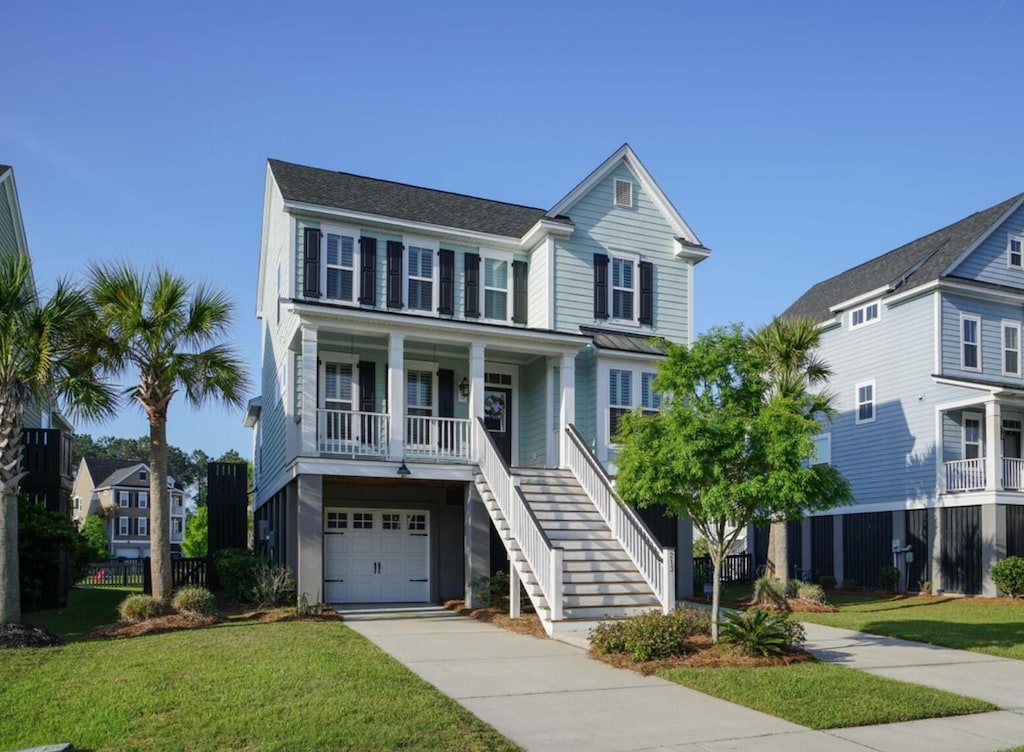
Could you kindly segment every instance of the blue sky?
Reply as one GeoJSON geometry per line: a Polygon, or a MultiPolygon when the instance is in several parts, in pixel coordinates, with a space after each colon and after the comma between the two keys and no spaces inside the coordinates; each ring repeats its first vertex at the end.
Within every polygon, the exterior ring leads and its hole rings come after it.
{"type": "MultiPolygon", "coordinates": [[[[54,3],[7,0],[3,15],[4,86],[0,101],[0,162],[14,164],[37,279],[43,288],[101,258],[164,263],[177,272],[225,287],[238,302],[237,344],[255,373],[260,345],[254,308],[265,159],[271,157],[541,207],[551,206],[622,143],[628,141],[713,255],[696,269],[696,330],[737,320],[753,326],[782,310],[813,283],[1024,190],[1024,99],[1020,94],[1022,4],[1005,0],[873,2],[688,2],[344,3],[54,3]]],[[[251,440],[237,413],[213,408],[194,413],[178,401],[171,408],[169,441],[215,455],[233,447],[247,455],[251,440]]],[[[80,431],[136,437],[148,431],[142,415],[133,409],[115,422],[80,431]]]]}

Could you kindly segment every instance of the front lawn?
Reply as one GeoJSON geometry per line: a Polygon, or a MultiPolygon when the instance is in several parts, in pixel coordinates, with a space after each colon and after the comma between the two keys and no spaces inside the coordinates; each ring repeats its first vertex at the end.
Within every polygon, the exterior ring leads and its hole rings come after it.
{"type": "Polygon", "coordinates": [[[23,613],[23,619],[25,623],[40,627],[57,634],[70,641],[78,639],[86,632],[98,626],[112,623],[118,620],[117,606],[129,595],[142,592],[139,588],[76,588],[71,589],[67,608],[61,609],[23,613]]]}
{"type": "Polygon", "coordinates": [[[297,621],[265,624],[235,621],[213,627],[123,640],[81,641],[58,648],[0,650],[0,750],[69,741],[79,750],[292,750],[311,749],[378,750],[516,750],[515,745],[341,623],[297,621]]]}
{"type": "Polygon", "coordinates": [[[1024,660],[1024,603],[1014,604],[983,599],[888,596],[869,596],[830,592],[827,599],[840,610],[832,613],[793,613],[796,619],[825,625],[1024,660]]]}
{"type": "Polygon", "coordinates": [[[832,664],[811,661],[788,665],[756,668],[677,668],[658,671],[657,675],[707,694],[755,709],[813,729],[823,729],[887,723],[995,710],[995,706],[985,702],[914,684],[900,682],[832,664]]]}

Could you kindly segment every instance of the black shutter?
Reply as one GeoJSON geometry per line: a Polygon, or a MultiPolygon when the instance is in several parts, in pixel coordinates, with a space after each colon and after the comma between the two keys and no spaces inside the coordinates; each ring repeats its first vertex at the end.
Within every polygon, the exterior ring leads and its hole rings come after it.
{"type": "Polygon", "coordinates": [[[639,287],[640,291],[639,302],[639,323],[649,325],[653,324],[653,290],[654,274],[653,263],[642,261],[639,264],[639,287]]]}
{"type": "Polygon", "coordinates": [[[439,304],[438,313],[451,316],[454,312],[454,251],[442,249],[438,253],[440,272],[439,304]]]}
{"type": "Polygon", "coordinates": [[[604,254],[594,254],[594,319],[608,319],[608,271],[609,257],[604,254]]]}
{"type": "Polygon", "coordinates": [[[400,241],[387,241],[387,306],[391,308],[403,308],[402,282],[404,247],[400,241]]]}
{"type": "Polygon", "coordinates": [[[527,262],[518,261],[514,261],[512,265],[513,277],[513,305],[512,322],[525,324],[527,320],[527,278],[528,266],[527,262]]]}
{"type": "Polygon", "coordinates": [[[376,298],[376,262],[377,242],[375,238],[367,237],[360,237],[360,290],[359,303],[374,306],[376,298]]]}
{"type": "Polygon", "coordinates": [[[464,286],[465,296],[465,318],[476,318],[480,317],[479,302],[480,295],[479,274],[480,258],[478,254],[468,254],[464,255],[465,263],[465,282],[464,286]]]}
{"type": "Polygon", "coordinates": [[[438,393],[438,417],[447,418],[454,417],[454,392],[455,386],[454,375],[454,371],[449,369],[438,369],[437,375],[438,393]]]}
{"type": "Polygon", "coordinates": [[[320,297],[320,245],[321,231],[317,228],[304,228],[304,278],[303,293],[305,297],[320,297]]]}
{"type": "Polygon", "coordinates": [[[376,401],[375,396],[375,387],[376,383],[375,372],[375,362],[371,361],[360,361],[358,365],[359,391],[359,410],[365,412],[375,412],[376,401]]]}

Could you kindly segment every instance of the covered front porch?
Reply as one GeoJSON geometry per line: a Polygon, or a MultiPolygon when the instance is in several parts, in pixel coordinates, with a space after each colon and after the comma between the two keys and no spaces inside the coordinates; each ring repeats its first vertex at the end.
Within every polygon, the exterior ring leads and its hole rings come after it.
{"type": "Polygon", "coordinates": [[[1022,455],[1022,426],[1024,422],[1024,402],[1019,395],[992,394],[975,400],[967,400],[955,405],[939,407],[938,418],[941,440],[941,489],[946,493],[989,491],[1024,492],[1024,459],[1022,455]]]}

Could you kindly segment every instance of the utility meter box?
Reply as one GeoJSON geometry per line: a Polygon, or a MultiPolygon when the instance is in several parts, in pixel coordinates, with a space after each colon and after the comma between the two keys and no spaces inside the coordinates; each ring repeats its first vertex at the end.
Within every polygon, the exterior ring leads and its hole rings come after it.
{"type": "Polygon", "coordinates": [[[901,540],[899,539],[892,539],[892,553],[899,553],[903,551],[901,540]]]}

